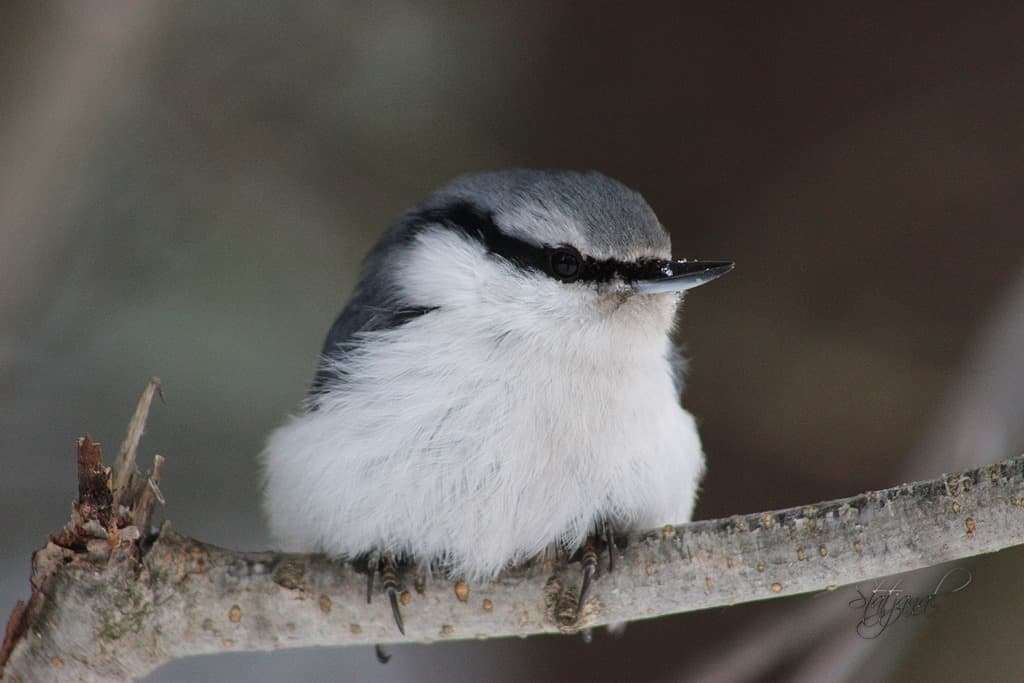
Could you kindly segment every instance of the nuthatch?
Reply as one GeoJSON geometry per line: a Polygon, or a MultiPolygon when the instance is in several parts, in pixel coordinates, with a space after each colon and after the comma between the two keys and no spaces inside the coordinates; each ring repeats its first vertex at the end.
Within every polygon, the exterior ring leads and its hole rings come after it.
{"type": "Polygon", "coordinates": [[[338,558],[377,557],[400,629],[402,620],[395,599],[394,563],[409,557],[459,578],[484,579],[553,547],[571,554],[584,547],[584,577],[578,605],[582,605],[594,571],[593,539],[611,540],[611,531],[689,522],[705,461],[694,419],[680,404],[683,361],[670,337],[682,293],[730,271],[731,261],[671,260],[669,236],[641,195],[598,173],[516,170],[461,177],[400,218],[367,256],[356,291],[329,331],[305,408],[272,433],[264,453],[265,507],[273,534],[285,550],[322,552],[338,558]]]}

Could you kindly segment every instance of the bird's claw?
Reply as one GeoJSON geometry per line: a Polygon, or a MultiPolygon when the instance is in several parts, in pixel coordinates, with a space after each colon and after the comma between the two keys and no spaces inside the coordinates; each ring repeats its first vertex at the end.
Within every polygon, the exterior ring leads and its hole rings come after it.
{"type": "MultiPolygon", "coordinates": [[[[374,580],[375,576],[379,571],[382,581],[382,590],[387,594],[391,608],[394,621],[400,633],[405,636],[404,621],[401,613],[396,564],[393,555],[389,553],[374,552],[369,555],[367,567],[367,604],[372,603],[374,580]]],[[[378,647],[378,659],[383,662],[391,657],[378,647]],[[385,656],[381,656],[382,652],[385,656]]]]}
{"type": "MultiPolygon", "coordinates": [[[[614,540],[614,529],[609,521],[605,520],[600,523],[598,533],[587,538],[582,550],[581,562],[583,569],[583,576],[575,613],[575,621],[579,621],[595,575],[598,563],[597,535],[599,536],[608,555],[608,573],[614,572],[616,547],[614,540]]],[[[587,634],[584,635],[585,642],[589,642],[587,634]]]]}
{"type": "Polygon", "coordinates": [[[404,624],[399,604],[397,573],[393,556],[389,553],[384,553],[380,568],[381,576],[384,590],[388,596],[392,611],[393,618],[398,629],[402,635],[405,635],[404,624]]]}
{"type": "Polygon", "coordinates": [[[615,557],[617,549],[615,545],[614,530],[612,523],[605,519],[601,524],[601,529],[602,539],[605,545],[605,548],[608,554],[608,572],[613,573],[615,566],[615,557]]]}
{"type": "Polygon", "coordinates": [[[582,558],[583,572],[583,577],[576,608],[574,620],[578,622],[592,583],[592,579],[596,571],[597,563],[597,556],[595,546],[592,538],[588,538],[584,546],[582,558]]]}

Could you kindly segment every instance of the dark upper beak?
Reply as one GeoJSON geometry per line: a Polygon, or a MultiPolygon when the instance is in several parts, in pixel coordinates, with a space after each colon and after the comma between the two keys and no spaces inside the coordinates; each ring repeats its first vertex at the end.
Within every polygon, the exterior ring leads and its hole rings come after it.
{"type": "Polygon", "coordinates": [[[707,283],[725,274],[733,269],[735,263],[728,261],[694,260],[667,261],[654,262],[646,266],[643,273],[638,273],[638,278],[631,283],[635,291],[644,294],[652,294],[668,292],[681,292],[707,283]]]}

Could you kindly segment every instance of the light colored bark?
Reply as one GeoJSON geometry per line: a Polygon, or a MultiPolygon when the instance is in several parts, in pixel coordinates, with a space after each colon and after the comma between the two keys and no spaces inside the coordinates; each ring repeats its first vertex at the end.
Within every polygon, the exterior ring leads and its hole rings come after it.
{"type": "MultiPolygon", "coordinates": [[[[33,594],[26,608],[14,611],[1,661],[3,681],[134,680],[170,660],[192,655],[228,651],[515,636],[574,631],[587,627],[822,590],[998,550],[1024,542],[1024,460],[1024,456],[960,474],[815,505],[668,527],[632,536],[619,552],[614,573],[600,572],[579,624],[571,620],[581,573],[577,563],[542,561],[506,572],[487,584],[460,585],[439,576],[422,578],[415,567],[404,572],[403,609],[407,636],[398,633],[382,595],[367,605],[365,574],[321,556],[234,552],[175,534],[166,524],[154,540],[133,540],[123,525],[132,521],[131,515],[116,515],[107,523],[106,544],[99,537],[71,548],[97,530],[80,517],[33,557],[33,594]]],[[[92,509],[80,499],[75,514],[92,509]]]]}

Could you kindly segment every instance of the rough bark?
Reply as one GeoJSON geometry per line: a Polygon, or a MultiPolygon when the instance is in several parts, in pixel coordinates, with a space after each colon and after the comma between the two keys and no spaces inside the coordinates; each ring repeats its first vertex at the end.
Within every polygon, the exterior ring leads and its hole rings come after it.
{"type": "MultiPolygon", "coordinates": [[[[152,537],[140,538],[137,524],[152,512],[158,463],[149,477],[135,474],[114,510],[110,470],[101,466],[98,446],[84,437],[79,444],[80,495],[68,526],[32,557],[32,598],[13,610],[0,656],[3,681],[91,680],[136,680],[163,663],[188,655],[244,650],[516,636],[574,631],[594,626],[822,590],[998,550],[1024,542],[1024,456],[954,475],[809,506],[666,527],[631,536],[619,551],[614,573],[600,572],[579,622],[572,620],[580,575],[578,563],[546,560],[508,571],[486,584],[469,584],[424,575],[414,566],[403,571],[402,601],[407,636],[397,632],[385,598],[366,602],[366,575],[355,567],[320,556],[234,552],[175,534],[167,524],[152,537]]],[[[125,464],[134,469],[133,446],[125,464]]]]}

